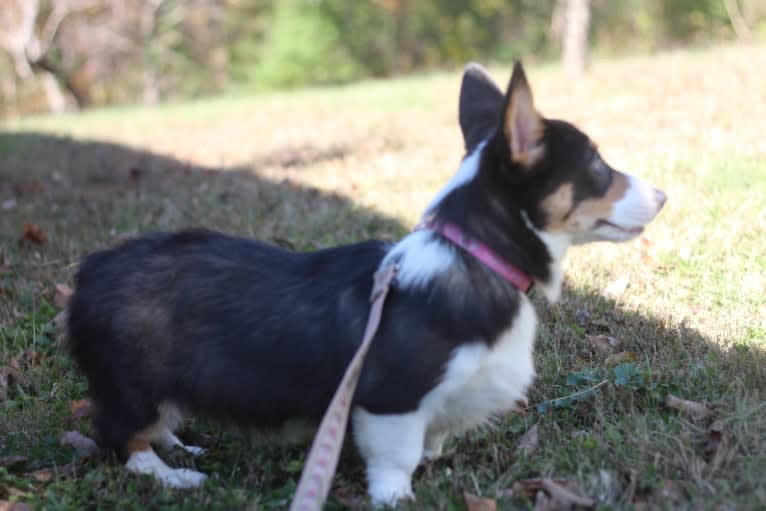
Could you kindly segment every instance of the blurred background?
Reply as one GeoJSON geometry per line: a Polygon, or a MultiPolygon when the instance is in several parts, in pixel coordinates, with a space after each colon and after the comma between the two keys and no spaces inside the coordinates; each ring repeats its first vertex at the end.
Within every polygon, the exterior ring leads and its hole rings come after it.
{"type": "Polygon", "coordinates": [[[61,112],[115,104],[148,104],[227,92],[251,92],[338,83],[462,66],[468,59],[504,64],[519,56],[540,61],[559,61],[573,76],[587,71],[589,56],[646,53],[682,46],[703,46],[729,40],[754,41],[766,35],[766,0],[172,0],[0,0],[0,116],[11,117],[43,112],[61,112]]]}

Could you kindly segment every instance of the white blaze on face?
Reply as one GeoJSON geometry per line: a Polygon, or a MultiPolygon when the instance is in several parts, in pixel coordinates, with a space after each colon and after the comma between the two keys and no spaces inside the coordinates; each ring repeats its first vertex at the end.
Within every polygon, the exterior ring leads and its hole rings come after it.
{"type": "Polygon", "coordinates": [[[612,241],[627,241],[641,234],[645,225],[653,220],[665,203],[665,193],[632,176],[626,176],[628,184],[621,198],[612,204],[611,213],[608,217],[597,222],[595,228],[592,233],[596,239],[612,241]]]}

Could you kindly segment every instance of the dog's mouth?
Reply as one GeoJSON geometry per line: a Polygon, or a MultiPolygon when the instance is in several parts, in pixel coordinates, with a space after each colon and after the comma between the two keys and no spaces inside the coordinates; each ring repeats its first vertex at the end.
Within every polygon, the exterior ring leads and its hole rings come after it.
{"type": "Polygon", "coordinates": [[[607,227],[628,235],[633,236],[637,236],[641,234],[644,230],[644,226],[622,226],[609,221],[604,219],[601,219],[596,222],[595,227],[597,229],[601,227],[607,227]]]}

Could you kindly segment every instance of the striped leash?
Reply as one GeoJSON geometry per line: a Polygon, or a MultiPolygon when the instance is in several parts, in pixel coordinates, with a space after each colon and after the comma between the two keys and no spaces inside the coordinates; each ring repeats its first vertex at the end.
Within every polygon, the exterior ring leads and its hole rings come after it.
{"type": "Polygon", "coordinates": [[[385,299],[392,281],[396,275],[398,267],[395,263],[379,269],[375,274],[373,290],[370,299],[372,303],[362,342],[348,366],[321,422],[311,447],[289,511],[320,511],[328,495],[335,472],[346,431],[349,410],[365,356],[379,325],[385,299]]]}

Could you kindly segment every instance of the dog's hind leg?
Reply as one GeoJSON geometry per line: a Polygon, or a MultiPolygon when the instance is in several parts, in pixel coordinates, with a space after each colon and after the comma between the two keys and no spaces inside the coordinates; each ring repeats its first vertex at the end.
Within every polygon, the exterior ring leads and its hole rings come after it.
{"type": "Polygon", "coordinates": [[[182,415],[177,405],[166,401],[159,406],[159,413],[160,417],[158,425],[151,431],[149,440],[165,451],[171,451],[177,447],[195,456],[203,455],[207,450],[200,447],[184,445],[181,441],[173,432],[179,427],[182,421],[182,415]]]}
{"type": "Polygon", "coordinates": [[[418,412],[396,415],[374,415],[358,407],[353,412],[354,436],[361,455],[366,463],[369,492],[374,506],[394,505],[400,499],[414,498],[411,486],[411,477],[422,456],[426,425],[425,421],[418,412]]]}
{"type": "Polygon", "coordinates": [[[148,440],[139,435],[129,441],[126,446],[128,458],[125,466],[130,471],[135,473],[151,475],[166,486],[176,488],[193,488],[201,486],[207,477],[205,474],[189,469],[182,468],[174,469],[165,464],[153,450],[148,440]]]}

